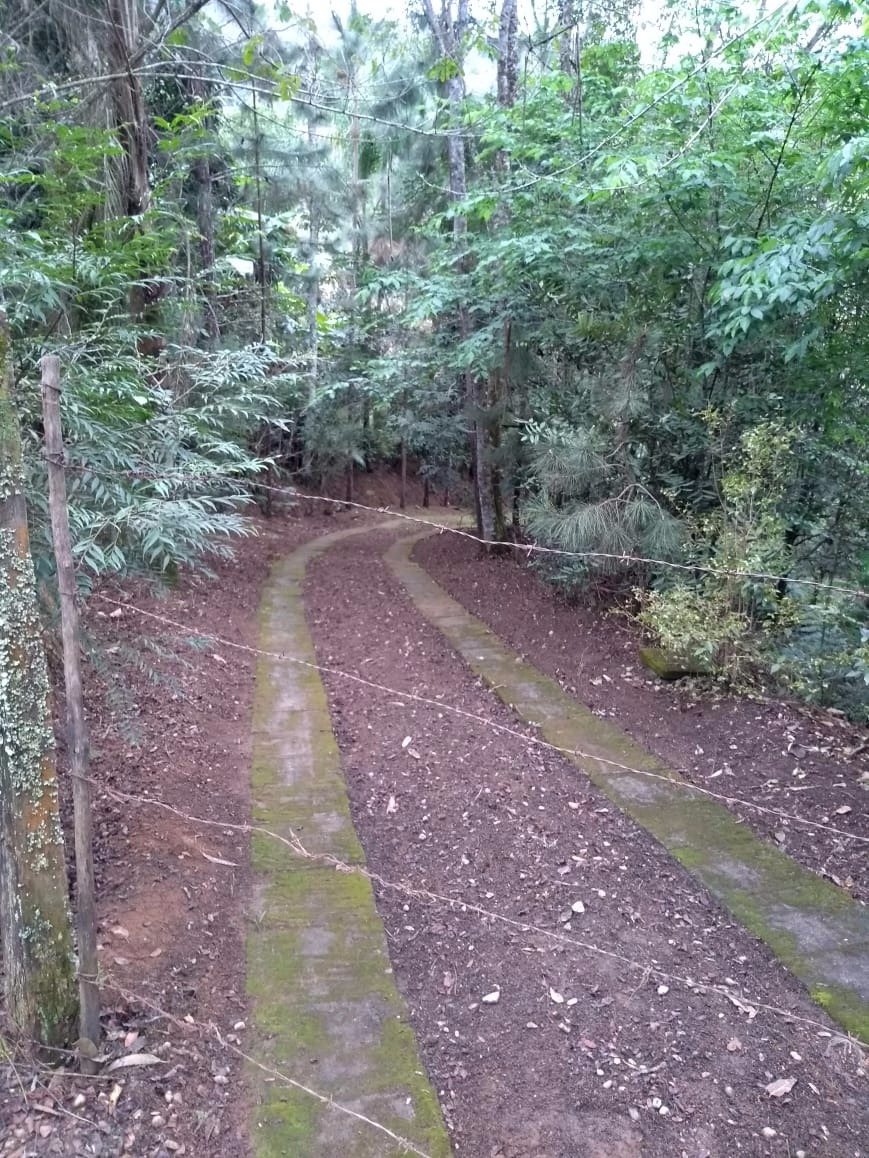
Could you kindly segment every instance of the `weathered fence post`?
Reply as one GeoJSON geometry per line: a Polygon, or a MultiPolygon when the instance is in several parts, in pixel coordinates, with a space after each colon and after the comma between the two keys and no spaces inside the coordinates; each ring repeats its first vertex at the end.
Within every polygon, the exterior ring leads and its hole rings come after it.
{"type": "Polygon", "coordinates": [[[76,926],[79,956],[80,1036],[81,1064],[83,1072],[93,1072],[89,1047],[96,1048],[100,1036],[97,941],[93,860],[91,796],[89,778],[89,749],[80,664],[81,647],[79,618],[75,595],[75,576],[68,516],[62,430],[59,401],[61,388],[58,357],[49,354],[42,359],[42,402],[49,489],[49,505],[60,605],[62,642],[73,798],[76,877],[76,926]]]}
{"type": "Polygon", "coordinates": [[[29,543],[23,486],[20,431],[12,400],[12,363],[5,314],[0,313],[0,938],[4,959],[4,990],[9,1018],[21,1036],[47,1046],[66,1046],[78,1012],[62,833],[60,825],[48,679],[29,543]]]}

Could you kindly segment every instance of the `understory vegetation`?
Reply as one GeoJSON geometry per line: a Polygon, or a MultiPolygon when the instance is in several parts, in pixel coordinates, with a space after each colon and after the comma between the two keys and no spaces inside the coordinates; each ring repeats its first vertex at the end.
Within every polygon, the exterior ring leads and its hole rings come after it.
{"type": "Polygon", "coordinates": [[[513,0],[468,6],[467,0],[412,0],[402,22],[376,19],[351,6],[318,25],[295,8],[211,3],[0,0],[0,283],[11,343],[8,372],[22,431],[31,534],[38,579],[51,583],[39,385],[42,355],[61,357],[70,512],[82,594],[102,575],[141,572],[169,577],[251,531],[246,510],[288,484],[353,499],[359,473],[381,465],[420,476],[427,502],[472,481],[480,536],[555,548],[533,564],[575,598],[590,589],[628,602],[639,623],[668,651],[738,683],[762,681],[865,721],[869,680],[869,318],[869,16],[858,0],[807,0],[770,7],[714,2],[660,7],[655,29],[642,28],[643,7],[551,0],[528,13],[513,0]]]}

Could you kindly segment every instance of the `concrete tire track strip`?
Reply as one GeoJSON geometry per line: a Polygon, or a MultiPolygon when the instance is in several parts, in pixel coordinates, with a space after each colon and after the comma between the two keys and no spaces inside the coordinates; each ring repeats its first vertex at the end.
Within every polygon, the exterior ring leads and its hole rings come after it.
{"type": "MultiPolygon", "coordinates": [[[[421,1062],[405,1005],[397,990],[371,885],[367,877],[301,858],[275,839],[255,833],[252,840],[253,907],[247,940],[247,986],[252,1018],[249,1052],[258,1061],[383,1126],[430,1158],[447,1158],[452,1152],[438,1104],[421,1062]]],[[[350,865],[364,865],[364,854],[353,826],[339,752],[333,733],[325,692],[318,671],[260,655],[254,703],[251,786],[253,822],[290,839],[295,832],[312,854],[329,854],[350,865]]],[[[248,1076],[252,1092],[251,1139],[255,1158],[383,1158],[410,1152],[383,1132],[251,1065],[248,1076]]],[[[316,663],[302,604],[302,586],[307,563],[342,539],[372,528],[368,525],[316,538],[273,566],[260,608],[259,648],[316,663]]]]}
{"type": "MultiPolygon", "coordinates": [[[[647,830],[802,981],[811,995],[847,1032],[869,1040],[869,913],[846,894],[759,839],[724,806],[694,791],[612,723],[603,721],[509,649],[410,558],[413,546],[431,530],[398,539],[387,552],[386,561],[422,615],[441,632],[464,661],[520,719],[536,727],[542,740],[589,755],[569,758],[625,813],[647,830]],[[659,780],[611,767],[607,760],[663,776],[659,780]]],[[[254,1057],[383,1126],[433,1158],[448,1158],[452,1149],[390,966],[385,937],[368,878],[298,857],[268,836],[253,836],[254,906],[247,946],[254,1057]]],[[[317,671],[263,656],[259,661],[253,723],[252,822],[290,837],[296,831],[312,853],[327,853],[351,865],[364,865],[364,854],[356,835],[324,689],[317,671]]],[[[251,1066],[253,1150],[257,1158],[367,1158],[408,1152],[382,1132],[251,1066]]],[[[302,585],[307,564],[342,539],[374,530],[406,530],[408,524],[395,521],[336,532],[307,543],[273,568],[261,605],[260,648],[317,662],[302,608],[302,585]]]]}

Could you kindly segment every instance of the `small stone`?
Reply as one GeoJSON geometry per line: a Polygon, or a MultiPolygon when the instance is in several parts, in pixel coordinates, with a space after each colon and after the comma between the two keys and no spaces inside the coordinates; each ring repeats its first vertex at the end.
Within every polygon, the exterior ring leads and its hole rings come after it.
{"type": "Polygon", "coordinates": [[[771,1127],[767,1126],[762,1129],[763,1137],[767,1139],[774,1139],[777,1135],[777,1131],[771,1127]]]}
{"type": "Polygon", "coordinates": [[[669,992],[669,987],[665,984],[660,984],[657,989],[657,994],[660,996],[666,996],[669,992]]]}

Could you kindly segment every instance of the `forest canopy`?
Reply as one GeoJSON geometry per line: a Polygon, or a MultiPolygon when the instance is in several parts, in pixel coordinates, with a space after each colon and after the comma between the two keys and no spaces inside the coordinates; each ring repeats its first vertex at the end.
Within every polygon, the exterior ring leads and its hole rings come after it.
{"type": "Polygon", "coordinates": [[[319,26],[294,6],[169,0],[0,0],[0,284],[10,337],[6,370],[23,433],[30,518],[39,577],[51,583],[39,399],[39,359],[48,352],[61,357],[71,515],[81,591],[106,575],[142,571],[167,577],[252,531],[246,508],[284,484],[352,497],[358,471],[403,463],[423,479],[426,497],[469,488],[484,541],[535,543],[560,551],[536,565],[571,597],[589,590],[620,598],[665,648],[735,680],[774,680],[793,693],[865,719],[869,670],[869,385],[869,47],[867,6],[846,0],[762,6],[664,3],[650,16],[641,6],[550,0],[527,11],[514,1],[411,0],[402,19],[380,19],[355,6],[319,26]]]}

